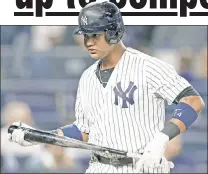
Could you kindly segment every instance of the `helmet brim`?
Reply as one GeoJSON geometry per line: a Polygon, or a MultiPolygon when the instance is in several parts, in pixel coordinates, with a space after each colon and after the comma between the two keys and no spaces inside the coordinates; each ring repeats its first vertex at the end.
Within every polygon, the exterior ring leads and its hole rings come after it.
{"type": "Polygon", "coordinates": [[[85,29],[83,30],[79,28],[78,28],[74,30],[73,34],[76,35],[90,34],[96,33],[95,32],[91,30],[87,30],[85,29]]]}
{"type": "Polygon", "coordinates": [[[85,33],[79,28],[78,28],[73,31],[73,35],[83,35],[85,33]]]}
{"type": "Polygon", "coordinates": [[[77,35],[90,34],[94,34],[104,32],[104,30],[103,29],[97,30],[90,28],[84,28],[80,29],[82,28],[78,28],[74,30],[73,35],[77,35]]]}

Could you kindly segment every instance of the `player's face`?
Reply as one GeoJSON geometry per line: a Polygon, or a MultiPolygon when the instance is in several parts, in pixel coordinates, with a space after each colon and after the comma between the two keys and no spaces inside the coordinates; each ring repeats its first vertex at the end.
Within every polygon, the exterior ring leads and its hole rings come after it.
{"type": "Polygon", "coordinates": [[[102,33],[90,34],[84,34],[84,42],[85,46],[87,49],[91,57],[95,59],[100,59],[106,57],[112,48],[112,46],[106,42],[105,35],[105,34],[103,31],[102,33]]]}

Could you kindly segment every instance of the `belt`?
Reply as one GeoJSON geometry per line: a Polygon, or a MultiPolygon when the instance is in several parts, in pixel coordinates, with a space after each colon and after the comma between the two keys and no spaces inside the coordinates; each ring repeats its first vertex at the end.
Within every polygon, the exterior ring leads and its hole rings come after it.
{"type": "Polygon", "coordinates": [[[133,159],[131,158],[126,158],[128,157],[122,158],[107,158],[94,153],[92,156],[92,160],[105,164],[112,165],[116,167],[122,166],[125,165],[131,164],[133,163],[133,159]]]}

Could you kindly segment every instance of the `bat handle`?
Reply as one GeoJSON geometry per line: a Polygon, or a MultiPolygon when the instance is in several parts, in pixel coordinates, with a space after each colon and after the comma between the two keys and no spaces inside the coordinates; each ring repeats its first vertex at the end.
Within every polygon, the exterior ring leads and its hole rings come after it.
{"type": "Polygon", "coordinates": [[[126,155],[129,157],[139,159],[141,158],[142,154],[134,153],[127,153],[126,155]]]}
{"type": "Polygon", "coordinates": [[[8,133],[11,133],[12,134],[14,130],[18,129],[18,126],[14,125],[11,125],[8,129],[8,133]]]}

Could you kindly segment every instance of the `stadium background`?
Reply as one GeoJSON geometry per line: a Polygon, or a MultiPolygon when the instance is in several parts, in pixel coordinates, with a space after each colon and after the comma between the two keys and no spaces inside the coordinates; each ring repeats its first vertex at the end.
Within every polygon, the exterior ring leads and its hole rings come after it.
{"type": "MultiPolygon", "coordinates": [[[[60,172],[78,172],[83,173],[88,166],[89,152],[84,150],[69,149],[47,145],[23,148],[18,145],[9,143],[6,138],[8,125],[15,121],[21,120],[40,129],[46,130],[50,130],[63,125],[72,123],[74,120],[74,108],[77,86],[79,78],[83,71],[95,61],[89,57],[84,49],[81,37],[73,37],[72,33],[76,26],[2,26],[1,29],[1,172],[7,173],[22,172],[60,172]]],[[[163,60],[173,65],[179,73],[189,81],[201,94],[206,104],[206,106],[199,118],[189,130],[183,135],[170,142],[166,153],[167,157],[174,161],[175,165],[174,172],[178,173],[182,172],[189,173],[205,173],[207,170],[207,28],[204,26],[126,26],[126,32],[123,39],[125,44],[163,60]]],[[[166,107],[167,119],[169,118],[174,107],[174,105],[166,107]]]]}

